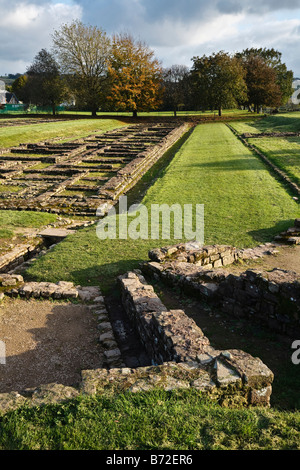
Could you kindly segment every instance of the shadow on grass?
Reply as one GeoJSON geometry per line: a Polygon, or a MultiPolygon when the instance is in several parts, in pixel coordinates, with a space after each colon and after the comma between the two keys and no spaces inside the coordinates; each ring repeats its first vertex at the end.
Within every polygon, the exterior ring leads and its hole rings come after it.
{"type": "Polygon", "coordinates": [[[77,283],[83,286],[95,285],[99,286],[104,295],[111,294],[116,287],[117,277],[124,274],[129,271],[135,269],[139,269],[141,264],[148,260],[145,259],[129,259],[125,260],[120,260],[115,262],[98,265],[96,264],[85,269],[72,271],[70,274],[74,283],[77,283]]]}
{"type": "MultiPolygon", "coordinates": [[[[110,263],[104,263],[99,265],[95,264],[85,269],[71,271],[70,274],[71,279],[76,283],[84,286],[93,285],[99,285],[103,293],[106,294],[115,288],[117,277],[133,269],[139,269],[141,264],[149,260],[146,254],[144,259],[136,258],[121,259],[110,263]]],[[[293,226],[294,224],[294,219],[287,219],[279,222],[276,225],[257,230],[248,231],[247,233],[259,244],[273,241],[275,236],[293,226]]],[[[162,246],[168,244],[162,240],[160,244],[153,244],[153,247],[157,245],[162,246]]]]}
{"type": "Polygon", "coordinates": [[[261,170],[265,171],[265,166],[261,165],[261,161],[256,157],[250,157],[249,154],[241,155],[241,157],[237,159],[224,160],[220,161],[214,161],[194,164],[186,165],[192,167],[214,169],[222,171],[226,170],[233,171],[243,171],[254,170],[256,171],[261,170]]]}
{"type": "Polygon", "coordinates": [[[270,242],[270,240],[274,239],[275,236],[286,230],[294,225],[294,219],[289,219],[287,220],[282,220],[272,227],[257,230],[249,231],[247,233],[252,236],[255,241],[262,243],[270,242]]]}
{"type": "Polygon", "coordinates": [[[253,127],[253,129],[264,132],[285,131],[298,132],[300,129],[300,121],[299,116],[280,116],[277,115],[273,116],[269,116],[266,118],[259,119],[252,123],[248,123],[249,127],[253,127]]]}

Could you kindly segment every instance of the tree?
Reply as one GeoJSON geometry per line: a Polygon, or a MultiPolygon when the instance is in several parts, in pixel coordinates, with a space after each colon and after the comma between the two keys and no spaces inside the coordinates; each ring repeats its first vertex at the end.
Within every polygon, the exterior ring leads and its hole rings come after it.
{"type": "Polygon", "coordinates": [[[254,107],[254,111],[259,112],[261,106],[276,107],[280,106],[282,100],[282,96],[279,84],[277,82],[277,78],[276,71],[264,61],[264,59],[258,56],[250,56],[244,65],[246,72],[246,80],[248,92],[248,98],[245,103],[250,110],[253,105],[254,107]]]}
{"type": "Polygon", "coordinates": [[[60,104],[67,96],[67,89],[63,80],[60,74],[59,66],[52,55],[46,49],[42,49],[36,56],[32,64],[27,70],[27,78],[20,79],[20,83],[24,82],[23,89],[26,96],[32,103],[43,106],[51,106],[53,114],[54,116],[56,113],[56,106],[60,104]]]}
{"type": "Polygon", "coordinates": [[[30,91],[28,85],[28,75],[24,74],[15,79],[11,87],[12,92],[17,96],[18,100],[23,101],[21,102],[28,103],[30,100],[30,91]]]}
{"type": "Polygon", "coordinates": [[[94,26],[87,26],[79,21],[75,21],[69,25],[65,24],[53,34],[53,44],[54,52],[61,67],[63,72],[68,76],[72,90],[78,101],[91,111],[93,116],[95,116],[105,97],[106,91],[105,87],[108,75],[108,63],[111,51],[111,43],[105,32],[99,28],[94,26]]]}
{"type": "Polygon", "coordinates": [[[274,49],[260,48],[249,48],[235,55],[241,62],[246,71],[246,81],[252,100],[251,104],[256,106],[261,105],[276,107],[286,103],[293,93],[292,85],[293,81],[293,72],[288,70],[285,64],[281,62],[282,53],[274,49]],[[255,88],[257,91],[257,98],[255,98],[255,88]],[[255,73],[250,69],[255,68],[255,73]],[[263,87],[265,89],[263,94],[263,87]]]}
{"type": "Polygon", "coordinates": [[[192,70],[195,98],[202,109],[218,109],[220,117],[222,114],[222,108],[227,107],[233,107],[238,105],[242,100],[246,98],[246,85],[244,79],[245,73],[243,68],[238,59],[229,55],[229,54],[222,51],[208,56],[194,57],[192,70]]]}
{"type": "Polygon", "coordinates": [[[127,34],[118,34],[113,37],[112,48],[112,53],[108,69],[110,81],[110,91],[107,98],[115,109],[122,111],[132,111],[134,118],[139,111],[147,111],[157,109],[161,101],[161,95],[162,69],[159,62],[154,56],[154,52],[147,47],[144,43],[137,41],[131,36],[127,34]]]}
{"type": "Polygon", "coordinates": [[[172,65],[171,67],[164,69],[163,73],[164,93],[164,98],[165,106],[172,109],[174,113],[175,117],[180,104],[186,104],[188,99],[188,84],[189,70],[187,66],[181,65],[172,65]]]}

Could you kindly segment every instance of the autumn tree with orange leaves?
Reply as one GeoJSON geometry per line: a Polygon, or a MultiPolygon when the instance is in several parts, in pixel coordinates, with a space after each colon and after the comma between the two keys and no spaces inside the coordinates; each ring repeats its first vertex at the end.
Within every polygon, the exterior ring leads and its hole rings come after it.
{"type": "Polygon", "coordinates": [[[134,39],[131,35],[125,34],[118,34],[113,37],[112,44],[112,52],[110,61],[108,67],[110,86],[110,91],[107,99],[115,110],[122,111],[129,111],[133,113],[133,117],[136,117],[138,112],[154,110],[158,108],[161,103],[162,85],[162,69],[159,62],[155,57],[153,51],[149,49],[147,45],[134,39]]]}

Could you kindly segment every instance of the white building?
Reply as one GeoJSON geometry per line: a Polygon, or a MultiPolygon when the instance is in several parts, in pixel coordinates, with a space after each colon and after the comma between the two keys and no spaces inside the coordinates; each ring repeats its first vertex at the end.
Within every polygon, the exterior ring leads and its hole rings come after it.
{"type": "Polygon", "coordinates": [[[300,79],[295,79],[293,82],[292,86],[295,91],[294,92],[291,98],[291,102],[296,105],[300,104],[300,99],[298,98],[297,98],[300,93],[300,79]]]}
{"type": "Polygon", "coordinates": [[[11,104],[17,104],[18,102],[18,100],[14,94],[15,93],[13,93],[6,91],[5,84],[5,82],[1,80],[0,81],[0,105],[11,104]]]}

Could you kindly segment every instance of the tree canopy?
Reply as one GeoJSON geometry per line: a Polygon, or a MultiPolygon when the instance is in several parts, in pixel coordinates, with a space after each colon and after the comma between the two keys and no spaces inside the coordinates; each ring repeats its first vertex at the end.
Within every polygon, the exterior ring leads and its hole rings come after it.
{"type": "Polygon", "coordinates": [[[253,105],[257,109],[258,106],[264,106],[276,107],[286,103],[291,96],[293,91],[292,87],[293,77],[293,72],[288,70],[285,64],[281,62],[282,54],[278,51],[274,49],[260,48],[249,48],[235,55],[241,62],[246,71],[246,80],[249,96],[247,105],[253,105]]]}
{"type": "Polygon", "coordinates": [[[132,112],[135,117],[138,111],[146,111],[156,109],[161,102],[160,91],[161,91],[162,69],[159,61],[155,58],[154,53],[147,45],[140,41],[135,40],[131,35],[125,34],[118,34],[113,36],[112,47],[112,52],[108,68],[110,83],[110,91],[108,95],[108,99],[113,106],[119,110],[132,112]]]}
{"type": "Polygon", "coordinates": [[[52,108],[53,114],[55,114],[56,106],[60,104],[68,95],[68,91],[60,72],[59,66],[52,54],[45,49],[42,49],[35,57],[33,62],[27,70],[27,77],[21,77],[18,79],[20,87],[23,83],[23,91],[30,102],[42,106],[51,106],[52,108]]]}
{"type": "Polygon", "coordinates": [[[222,113],[222,108],[236,106],[246,98],[246,84],[244,80],[245,75],[245,71],[240,62],[236,57],[232,57],[227,53],[222,51],[209,56],[195,57],[192,59],[194,63],[192,71],[195,97],[200,106],[204,109],[218,109],[220,117],[222,113]]]}
{"type": "Polygon", "coordinates": [[[180,105],[187,105],[189,98],[189,86],[190,82],[189,77],[189,70],[187,66],[181,65],[172,65],[172,66],[163,70],[164,101],[166,107],[170,107],[173,111],[175,116],[180,105]]]}
{"type": "Polygon", "coordinates": [[[21,100],[42,105],[51,105],[54,113],[56,105],[71,98],[78,109],[91,111],[94,117],[99,110],[122,111],[130,111],[135,117],[139,111],[149,111],[157,109],[172,110],[175,116],[180,106],[193,110],[218,109],[220,116],[223,108],[242,106],[258,112],[263,106],[276,108],[286,103],[293,93],[293,74],[282,61],[282,54],[275,49],[259,48],[251,48],[232,54],[222,51],[209,55],[196,56],[191,59],[193,64],[190,69],[184,65],[173,65],[164,69],[150,48],[143,42],[126,33],[109,36],[101,28],[84,24],[78,20],[68,24],[64,24],[53,33],[53,53],[42,48],[25,74],[17,78],[12,89],[21,100]]]}
{"type": "Polygon", "coordinates": [[[108,73],[108,64],[111,52],[111,42],[106,33],[101,29],[95,26],[87,26],[79,21],[74,21],[70,25],[64,24],[60,29],[55,31],[53,35],[53,44],[54,52],[64,74],[69,77],[69,81],[72,91],[78,102],[88,109],[95,115],[103,100],[108,73]]]}

